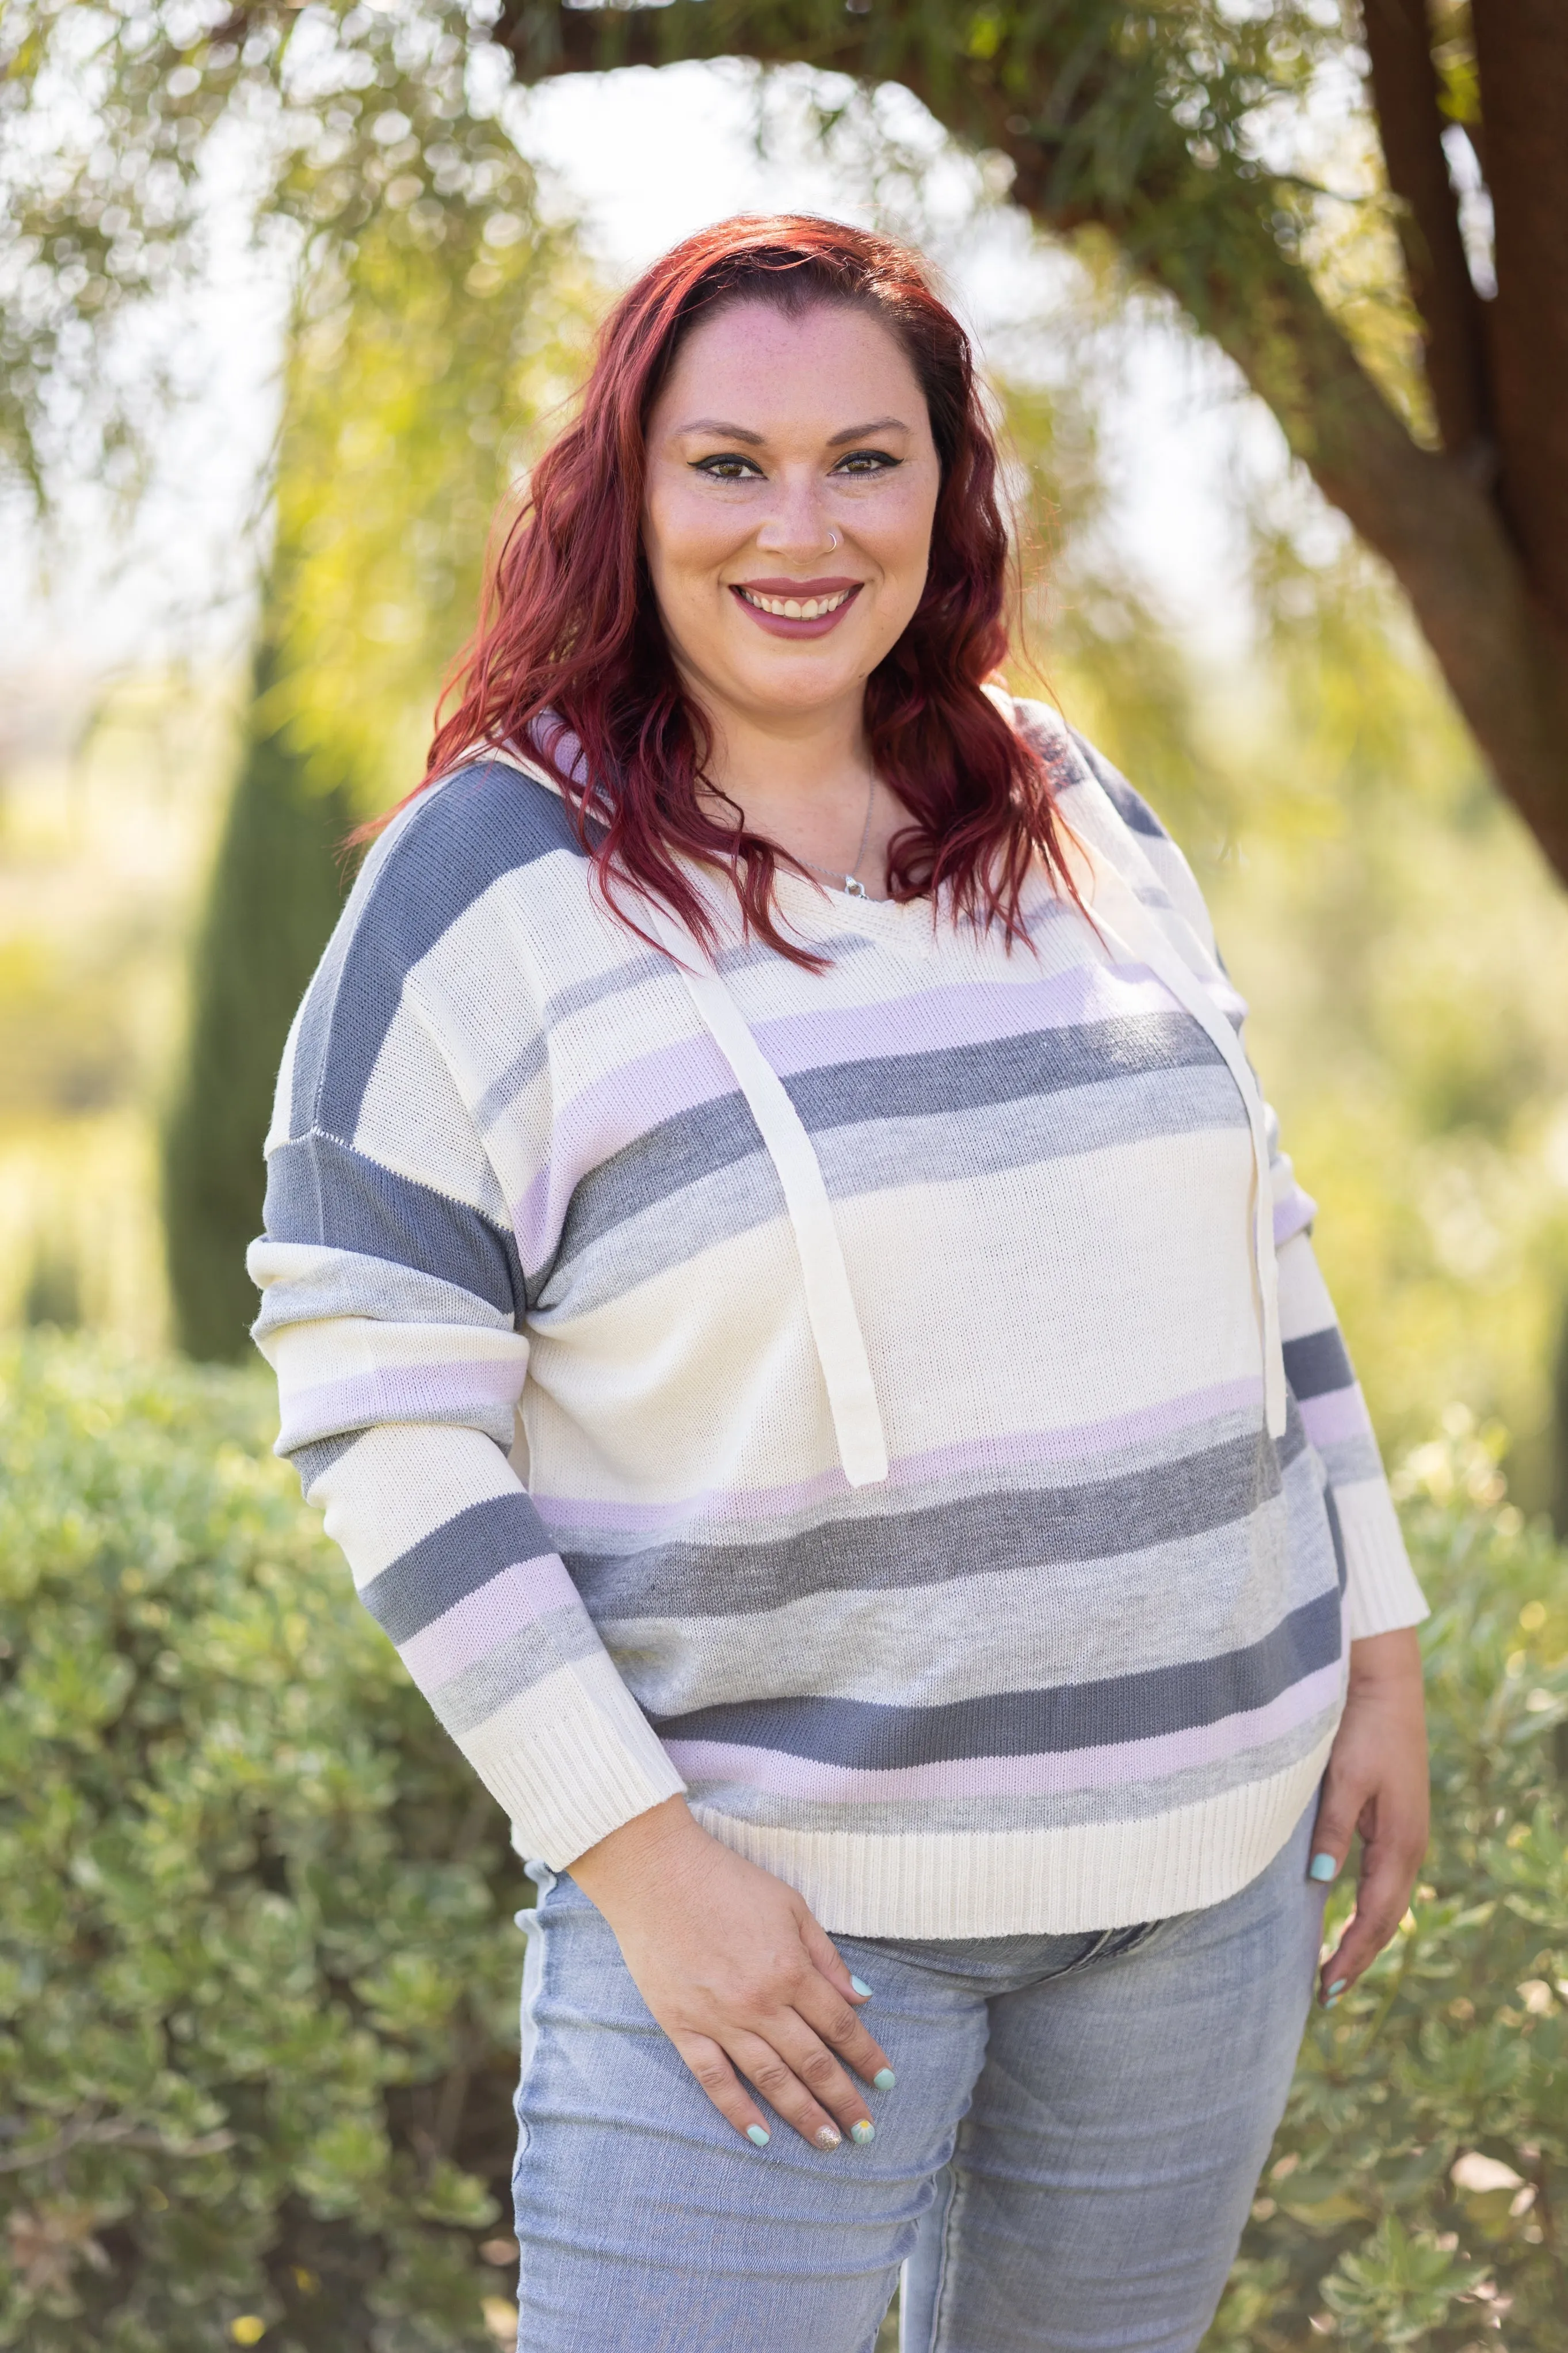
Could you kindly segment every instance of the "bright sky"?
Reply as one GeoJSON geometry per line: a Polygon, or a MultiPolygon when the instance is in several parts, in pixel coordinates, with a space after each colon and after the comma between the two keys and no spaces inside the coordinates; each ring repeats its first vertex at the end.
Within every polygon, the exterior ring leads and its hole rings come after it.
{"type": "MultiPolygon", "coordinates": [[[[24,681],[76,679],[190,647],[235,646],[245,628],[245,525],[272,427],[281,297],[279,273],[247,249],[219,207],[214,280],[193,307],[181,338],[182,371],[199,396],[174,410],[160,480],[129,544],[106,563],[103,500],[87,491],[67,504],[44,595],[23,562],[0,568],[0,668],[24,681]]],[[[511,97],[509,119],[524,150],[542,168],[550,202],[582,217],[603,266],[624,279],[690,228],[742,209],[802,209],[869,219],[853,173],[829,166],[803,116],[803,81],[775,83],[768,153],[758,152],[752,78],[745,68],[695,65],[567,79],[511,97]]],[[[1223,364],[1154,321],[1091,352],[1114,510],[1110,525],[1178,623],[1220,649],[1238,627],[1237,541],[1226,503],[1239,468],[1268,476],[1281,466],[1278,432],[1255,405],[1239,401],[1223,364]]],[[[1071,312],[1068,266],[1032,240],[1019,214],[985,202],[976,171],[942,152],[939,134],[912,101],[892,93],[893,123],[922,156],[914,227],[943,269],[981,348],[1015,374],[1061,371],[1071,312]]]]}

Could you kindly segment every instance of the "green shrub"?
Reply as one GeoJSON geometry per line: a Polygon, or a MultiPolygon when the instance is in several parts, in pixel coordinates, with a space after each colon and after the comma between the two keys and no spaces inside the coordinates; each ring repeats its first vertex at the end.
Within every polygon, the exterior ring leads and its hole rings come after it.
{"type": "MultiPolygon", "coordinates": [[[[1568,1759],[1568,1557],[1502,1502],[1491,1454],[1456,1413],[1449,1439],[1418,1452],[1405,1474],[1406,1530],[1435,1613],[1424,1634],[1434,1756],[1434,1834],[1413,1912],[1392,1947],[1332,2014],[1315,2013],[1281,2129],[1207,2353],[1297,2353],[1312,2345],[1453,2352],[1506,2346],[1514,2353],[1559,2353],[1568,2339],[1568,1862],[1563,1784],[1568,1759]]],[[[1334,1895],[1330,1923],[1343,1917],[1351,1900],[1346,1889],[1334,1895]]]]}
{"type": "Polygon", "coordinates": [[[527,1891],[500,1817],[437,1728],[352,1593],[342,1561],[300,1502],[294,1474],[268,1455],[272,1399],[261,1377],[116,1363],[84,1343],[37,1337],[8,1354],[0,1379],[0,2203],[6,2209],[9,2266],[0,2265],[0,2342],[37,2353],[190,2353],[258,2340],[310,2353],[413,2353],[493,2346],[512,2282],[478,2252],[504,2240],[521,1940],[509,1916],[527,1891]]]}
{"type": "MultiPolygon", "coordinates": [[[[117,1362],[81,1340],[36,1336],[0,1366],[0,2186],[10,2257],[0,2279],[0,2342],[37,2353],[184,2353],[258,2341],[298,2353],[473,2353],[505,2329],[511,2284],[480,2252],[504,2253],[520,1942],[509,1916],[526,1892],[500,1820],[353,1602],[341,1562],[267,1451],[271,1398],[258,1377],[117,1362]]],[[[1303,2353],[1315,2344],[1560,2353],[1568,2209],[1568,1873],[1554,1755],[1568,1708],[1568,1559],[1500,1505],[1489,1455],[1463,1430],[1416,1460],[1406,1518],[1437,1614],[1428,1630],[1437,1821],[1414,1920],[1361,1989],[1315,2025],[1210,2353],[1303,2353]]]]}

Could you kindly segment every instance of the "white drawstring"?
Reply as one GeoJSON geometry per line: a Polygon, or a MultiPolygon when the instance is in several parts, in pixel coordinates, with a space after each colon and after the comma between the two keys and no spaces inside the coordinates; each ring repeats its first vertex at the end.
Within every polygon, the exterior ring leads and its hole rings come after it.
{"type": "Polygon", "coordinates": [[[1143,963],[1197,1022],[1219,1050],[1242,1096],[1250,1131],[1255,1166],[1254,1258],[1260,1303],[1266,1417],[1268,1433],[1277,1440],[1285,1434],[1287,1397],[1280,1328],[1269,1150],[1261,1091],[1233,1028],[1152,914],[1141,903],[1128,881],[1104,855],[1079,834],[1073,843],[1090,866],[1094,886],[1090,918],[1122,960],[1143,963]],[[1114,906],[1115,914],[1106,912],[1106,899],[1114,906]]]}
{"type": "Polygon", "coordinates": [[[808,1315],[846,1480],[856,1487],[879,1482],[889,1474],[887,1443],[867,1352],[819,1161],[799,1114],[721,977],[706,962],[684,928],[662,907],[646,901],[637,916],[655,932],[681,971],[700,1017],[724,1057],[748,1104],[776,1170],[795,1238],[808,1315]]]}

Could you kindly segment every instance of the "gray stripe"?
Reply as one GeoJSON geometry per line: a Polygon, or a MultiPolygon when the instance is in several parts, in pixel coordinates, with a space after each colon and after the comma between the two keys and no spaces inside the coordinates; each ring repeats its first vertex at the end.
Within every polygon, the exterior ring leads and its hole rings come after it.
{"type": "Polygon", "coordinates": [[[1059,1487],[1024,1487],[873,1518],[848,1515],[823,1520],[784,1541],[705,1546],[673,1539],[621,1556],[576,1549],[563,1555],[595,1620],[633,1617],[731,1616],[771,1609],[815,1592],[890,1589],[934,1585],[974,1572],[1104,1558],[1221,1528],[1245,1518],[1280,1492],[1280,1472],[1305,1445],[1299,1420],[1293,1416],[1278,1451],[1260,1431],[1153,1469],[1059,1487]]]}
{"type": "Polygon", "coordinates": [[[518,1322],[525,1291],[514,1235],[495,1225],[472,1206],[399,1175],[328,1134],[310,1134],[277,1148],[268,1157],[265,1215],[268,1237],[276,1241],[323,1245],[425,1275],[468,1293],[509,1326],[518,1322]]]}
{"type": "Polygon", "coordinates": [[[542,1008],[540,1035],[529,1040],[479,1099],[474,1114],[477,1126],[484,1133],[512,1103],[518,1095],[546,1068],[549,1056],[549,1032],[576,1013],[641,987],[646,983],[672,974],[671,963],[662,955],[638,954],[606,972],[590,976],[552,994],[542,1008]]]}
{"type": "Polygon", "coordinates": [[[1120,772],[1086,738],[1074,730],[1068,730],[1073,744],[1129,829],[1138,834],[1164,840],[1170,837],[1148,804],[1120,772]]]}
{"type": "Polygon", "coordinates": [[[1331,1326],[1283,1343],[1283,1355],[1287,1378],[1298,1399],[1307,1399],[1353,1387],[1355,1377],[1339,1329],[1331,1326]]]}
{"type": "Polygon", "coordinates": [[[293,1464],[300,1478],[302,1494],[308,1503],[315,1484],[339,1461],[357,1445],[365,1433],[361,1430],[342,1433],[287,1450],[279,1444],[274,1451],[286,1456],[293,1464]]]}
{"type": "Polygon", "coordinates": [[[294,1074],[295,1127],[319,1126],[342,1136],[355,1132],[366,1087],[401,999],[405,977],[463,914],[500,878],[559,850],[579,859],[584,855],[561,797],[510,767],[485,762],[451,776],[415,806],[384,857],[357,911],[351,911],[335,987],[321,994],[300,1032],[294,1074]]]}
{"type": "Polygon", "coordinates": [[[599,1643],[592,1627],[580,1611],[564,1606],[514,1631],[494,1650],[426,1694],[446,1731],[458,1740],[482,1725],[515,1698],[551,1673],[597,1651],[599,1643]]]}
{"type": "Polygon", "coordinates": [[[1331,1486],[1337,1488],[1384,1478],[1380,1451],[1374,1435],[1368,1430],[1316,1448],[1331,1486]]]}
{"type": "Polygon", "coordinates": [[[1015,1688],[1097,1681],[1112,1674],[1202,1660],[1261,1639],[1284,1612],[1337,1586],[1336,1565],[1315,1463],[1304,1453],[1288,1473],[1287,1493],[1230,1528],[1101,1560],[970,1574],[921,1590],[913,1608],[907,1589],[821,1593],[746,1618],[742,1643],[731,1618],[598,1619],[600,1635],[641,1705],[652,1715],[673,1715],[739,1700],[811,1691],[926,1705],[1015,1688]]]}
{"type": "MultiPolygon", "coordinates": [[[[1245,1127],[1245,1115],[1234,1082],[1216,1056],[1203,1063],[1110,1077],[1048,1095],[1035,1093],[956,1109],[932,1102],[921,1113],[866,1119],[851,1127],[817,1128],[817,1155],[830,1198],[841,1199],[921,1183],[941,1183],[1037,1165],[1163,1135],[1245,1127]]],[[[574,1190],[556,1257],[536,1300],[579,1314],[784,1212],[782,1191],[747,1107],[738,1095],[725,1095],[663,1123],[588,1174],[574,1190]],[[590,1249],[635,1221],[637,1229],[601,1263],[597,1252],[565,1288],[563,1273],[590,1249]],[[710,1178],[747,1164],[744,1173],[716,1187],[710,1178]]]]}
{"type": "Polygon", "coordinates": [[[403,1644],[509,1567],[551,1555],[552,1548],[529,1497],[521,1491],[487,1499],[464,1509],[416,1543],[361,1588],[359,1598],[395,1645],[403,1644]]]}
{"type": "Polygon", "coordinates": [[[1128,1743],[1205,1726],[1258,1709],[1342,1655],[1342,1611],[1337,1589],[1298,1607],[1261,1641],[1215,1658],[1080,1683],[1001,1693],[923,1708],[834,1697],[799,1697],[730,1704],[678,1716],[651,1719],[661,1739],[727,1742],[860,1770],[889,1770],[968,1758],[1038,1756],[1128,1743]]]}
{"type": "Polygon", "coordinates": [[[693,1804],[760,1826],[844,1836],[959,1835],[1065,1829],[1089,1824],[1112,1824],[1163,1817],[1283,1771],[1319,1746],[1338,1713],[1338,1701],[1291,1732],[1228,1758],[1160,1778],[1087,1789],[1028,1795],[850,1802],[782,1798],[743,1783],[689,1777],[693,1804]]]}
{"type": "Polygon", "coordinates": [[[331,1317],[369,1317],[384,1321],[451,1324],[510,1330],[512,1316],[465,1287],[388,1259],[323,1247],[321,1265],[310,1271],[275,1282],[263,1293],[262,1307],[252,1332],[257,1338],[284,1325],[331,1317]]]}

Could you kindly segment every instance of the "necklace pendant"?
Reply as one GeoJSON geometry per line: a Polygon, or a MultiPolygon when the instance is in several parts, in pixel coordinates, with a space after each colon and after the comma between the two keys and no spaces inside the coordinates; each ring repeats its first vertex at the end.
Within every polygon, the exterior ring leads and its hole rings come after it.
{"type": "Polygon", "coordinates": [[[857,899],[866,899],[868,895],[863,883],[854,874],[847,874],[844,879],[843,887],[846,895],[857,899]]]}

